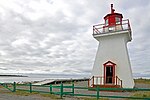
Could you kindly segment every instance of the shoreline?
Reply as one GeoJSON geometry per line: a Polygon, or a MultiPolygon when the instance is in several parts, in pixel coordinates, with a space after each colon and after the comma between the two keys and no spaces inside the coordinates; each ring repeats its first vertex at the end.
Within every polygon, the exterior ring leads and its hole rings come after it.
{"type": "Polygon", "coordinates": [[[27,77],[29,76],[17,75],[0,75],[0,77],[27,77]]]}

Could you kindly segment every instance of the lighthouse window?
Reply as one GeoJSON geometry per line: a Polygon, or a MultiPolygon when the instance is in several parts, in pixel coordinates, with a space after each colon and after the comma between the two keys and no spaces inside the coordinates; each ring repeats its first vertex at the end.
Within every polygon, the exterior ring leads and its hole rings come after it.
{"type": "Polygon", "coordinates": [[[115,17],[116,23],[116,24],[120,24],[120,22],[121,22],[119,17],[115,17]]]}
{"type": "Polygon", "coordinates": [[[106,19],[105,24],[107,27],[108,23],[108,19],[106,19]]]}
{"type": "Polygon", "coordinates": [[[110,27],[108,28],[109,32],[111,32],[115,30],[115,27],[110,27]]]}

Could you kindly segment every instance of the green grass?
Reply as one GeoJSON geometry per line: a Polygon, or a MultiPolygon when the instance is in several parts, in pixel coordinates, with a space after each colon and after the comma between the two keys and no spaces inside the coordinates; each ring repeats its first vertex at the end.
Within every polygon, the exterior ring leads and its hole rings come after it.
{"type": "MultiPolygon", "coordinates": [[[[150,98],[150,91],[138,91],[134,93],[133,92],[132,96],[137,97],[146,97],[150,98]]],[[[145,84],[149,84],[150,86],[150,79],[146,79],[141,78],[137,79],[134,79],[135,83],[145,84]]]]}
{"type": "Polygon", "coordinates": [[[17,90],[16,92],[10,92],[13,94],[17,95],[26,96],[38,94],[38,92],[34,92],[30,93],[31,92],[17,90]]]}
{"type": "MultiPolygon", "coordinates": [[[[80,99],[87,100],[98,100],[96,98],[92,98],[84,97],[80,97],[80,99]]],[[[99,98],[99,100],[110,100],[107,98],[99,98]]]]}
{"type": "Polygon", "coordinates": [[[135,83],[141,83],[146,84],[150,84],[150,79],[146,79],[140,78],[138,79],[134,79],[135,83]]]}
{"type": "Polygon", "coordinates": [[[14,94],[24,96],[35,95],[39,95],[43,97],[48,97],[52,99],[59,99],[60,97],[56,95],[51,94],[47,94],[35,92],[29,93],[31,92],[22,91],[18,91],[17,89],[17,91],[12,94],[14,94]]]}
{"type": "Polygon", "coordinates": [[[47,97],[51,99],[60,99],[60,96],[51,94],[47,94],[35,92],[29,93],[31,92],[17,90],[16,92],[4,91],[0,91],[0,93],[8,93],[12,95],[17,95],[24,96],[37,95],[43,97],[47,97]]]}
{"type": "MultiPolygon", "coordinates": [[[[35,95],[39,95],[43,97],[47,97],[48,98],[56,100],[54,99],[60,99],[60,96],[59,95],[47,94],[35,92],[29,93],[29,92],[17,90],[16,92],[10,92],[11,94],[24,96],[35,95]]],[[[96,98],[82,97],[77,97],[77,98],[85,100],[97,100],[96,98]]],[[[101,98],[99,100],[109,100],[106,98],[101,98]]],[[[76,97],[75,96],[75,98],[76,98],[76,97]]]]}
{"type": "Polygon", "coordinates": [[[60,99],[60,96],[51,94],[39,94],[44,97],[48,97],[52,99],[60,99]]]}
{"type": "Polygon", "coordinates": [[[137,97],[149,97],[150,99],[150,92],[148,91],[149,92],[141,91],[137,91],[139,92],[135,92],[132,96],[137,97]]]}

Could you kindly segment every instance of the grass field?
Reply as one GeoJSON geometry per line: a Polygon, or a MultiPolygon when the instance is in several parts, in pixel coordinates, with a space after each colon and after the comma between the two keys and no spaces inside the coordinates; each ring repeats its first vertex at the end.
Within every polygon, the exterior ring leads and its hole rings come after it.
{"type": "Polygon", "coordinates": [[[150,84],[150,79],[149,79],[137,78],[139,79],[134,79],[135,83],[141,83],[146,84],[150,84]]]}

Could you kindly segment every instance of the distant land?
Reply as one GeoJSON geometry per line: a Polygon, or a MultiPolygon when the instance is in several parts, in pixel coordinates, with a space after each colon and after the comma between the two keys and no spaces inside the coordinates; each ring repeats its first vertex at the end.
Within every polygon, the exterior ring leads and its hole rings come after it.
{"type": "Polygon", "coordinates": [[[27,77],[29,76],[17,75],[0,75],[0,77],[27,77]]]}

